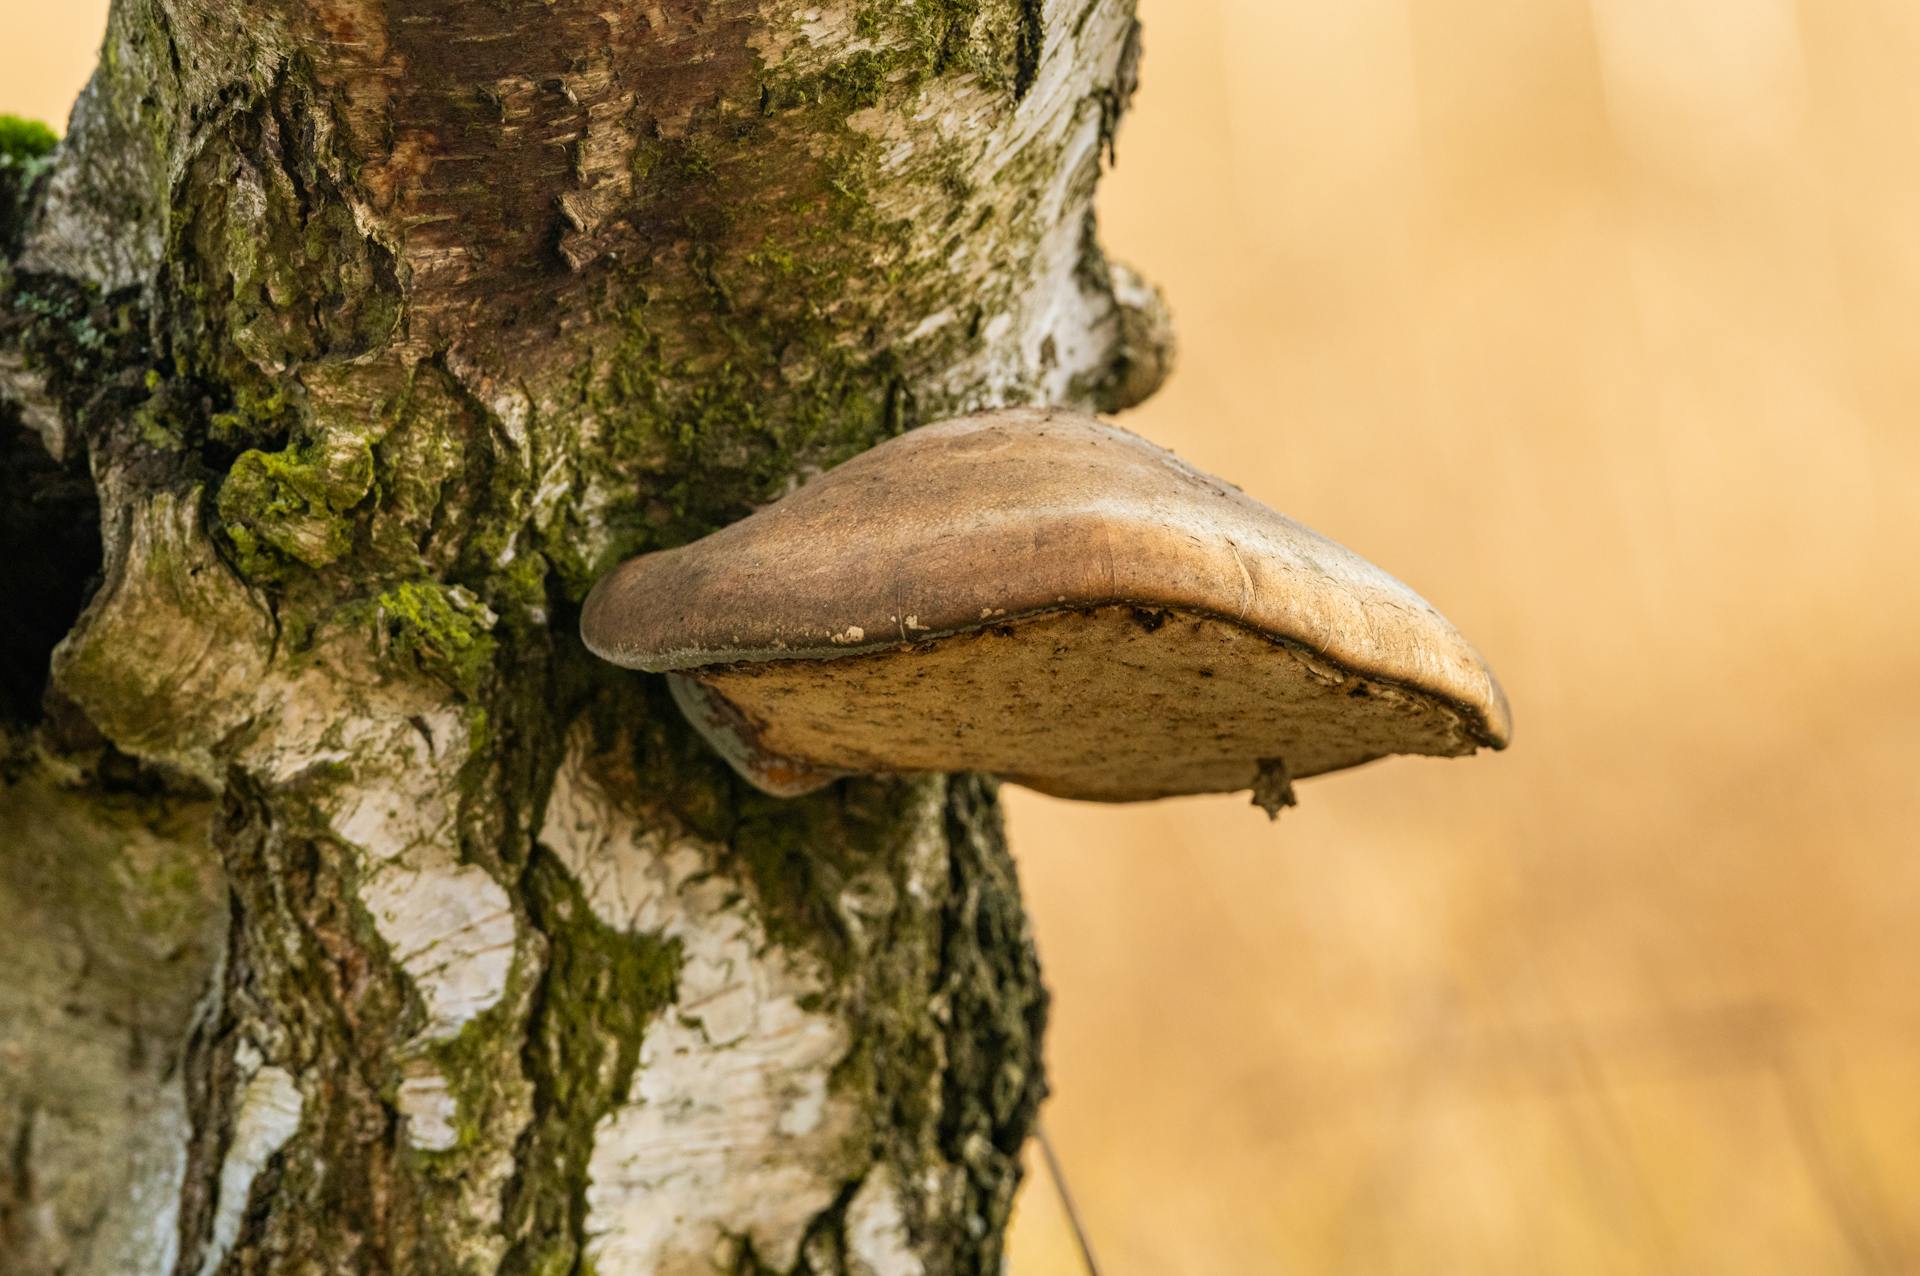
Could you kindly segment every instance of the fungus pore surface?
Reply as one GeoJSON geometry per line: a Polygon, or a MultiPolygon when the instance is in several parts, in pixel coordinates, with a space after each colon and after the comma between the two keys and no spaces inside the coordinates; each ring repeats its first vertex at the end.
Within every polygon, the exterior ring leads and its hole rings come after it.
{"type": "Polygon", "coordinates": [[[849,773],[958,770],[990,772],[1049,794],[1118,802],[1251,788],[1263,764],[1282,762],[1294,780],[1397,754],[1470,755],[1482,741],[1465,714],[1444,702],[1355,675],[1228,620],[1185,612],[1114,605],[1051,613],[859,657],[822,662],[764,661],[704,669],[693,677],[739,712],[760,748],[775,757],[805,760],[819,770],[849,773]]]}

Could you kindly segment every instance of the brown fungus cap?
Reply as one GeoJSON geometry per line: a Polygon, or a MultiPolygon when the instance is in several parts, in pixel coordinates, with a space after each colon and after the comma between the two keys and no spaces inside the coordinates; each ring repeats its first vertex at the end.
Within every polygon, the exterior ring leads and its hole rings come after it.
{"type": "Polygon", "coordinates": [[[1510,725],[1505,699],[1481,657],[1435,609],[1373,565],[1132,434],[1084,415],[1018,408],[928,426],[873,448],[753,516],[687,546],[629,560],[600,581],[586,601],[581,632],[594,653],[623,666],[674,674],[674,694],[690,718],[746,776],[772,793],[800,794],[847,773],[986,771],[1058,796],[1117,801],[1247,789],[1270,811],[1292,802],[1290,781],[1399,753],[1457,756],[1507,743],[1510,725]]]}

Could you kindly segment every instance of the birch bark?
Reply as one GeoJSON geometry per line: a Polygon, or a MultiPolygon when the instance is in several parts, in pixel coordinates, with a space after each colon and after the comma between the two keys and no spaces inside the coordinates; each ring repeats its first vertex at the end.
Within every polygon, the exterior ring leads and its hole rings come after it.
{"type": "Polygon", "coordinates": [[[702,535],[894,432],[970,409],[1023,401],[1118,409],[1152,393],[1169,356],[1159,299],[1097,246],[1091,199],[1139,58],[1130,0],[117,0],[98,70],[57,150],[16,143],[0,166],[0,431],[7,438],[6,709],[1,810],[0,1269],[24,1273],[952,1273],[997,1271],[1021,1150],[1041,1095],[1045,1000],[990,784],[966,777],[854,783],[792,803],[750,793],[698,745],[654,682],[596,665],[573,637],[579,598],[620,557],[702,535]]]}

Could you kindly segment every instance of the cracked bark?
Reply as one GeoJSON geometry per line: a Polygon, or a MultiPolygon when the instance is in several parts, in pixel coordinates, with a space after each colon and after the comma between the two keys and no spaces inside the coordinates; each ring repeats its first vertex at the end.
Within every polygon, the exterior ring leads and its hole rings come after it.
{"type": "Polygon", "coordinates": [[[1090,201],[1138,63],[1131,0],[841,0],[803,9],[755,0],[116,0],[99,70],[57,151],[0,161],[0,427],[9,448],[6,711],[0,863],[9,980],[0,992],[0,1268],[26,1273],[997,1272],[1021,1149],[1042,1092],[1044,997],[990,785],[966,777],[851,783],[794,803],[749,793],[690,736],[660,684],[597,666],[572,637],[579,598],[621,556],[701,535],[894,432],[970,409],[1024,401],[1119,409],[1153,392],[1169,353],[1159,298],[1097,247],[1090,201]]]}

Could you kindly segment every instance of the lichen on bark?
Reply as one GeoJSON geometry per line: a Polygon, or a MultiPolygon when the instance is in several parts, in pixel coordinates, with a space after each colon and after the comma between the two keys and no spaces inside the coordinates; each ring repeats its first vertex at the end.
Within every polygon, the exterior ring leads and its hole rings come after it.
{"type": "MultiPolygon", "coordinates": [[[[1022,1143],[1044,1088],[1039,1051],[1045,1003],[989,787],[966,778],[850,783],[790,804],[747,792],[681,723],[661,685],[593,664],[573,635],[578,599],[618,557],[702,535],[883,438],[943,415],[1016,401],[1118,406],[1152,392],[1168,350],[1158,297],[1099,253],[1090,199],[1133,79],[1138,35],[1129,0],[847,0],[801,9],[754,0],[116,2],[98,72],[57,149],[33,134],[0,161],[0,426],[26,430],[99,509],[98,587],[44,590],[52,679],[18,679],[25,783],[102,748],[160,788],[218,808],[207,844],[230,885],[221,974],[168,1046],[190,1117],[168,1216],[181,1272],[996,1271],[1022,1143]]],[[[0,1232],[0,1257],[31,1273],[42,1259],[0,1232]]]]}

